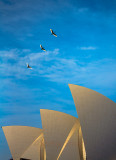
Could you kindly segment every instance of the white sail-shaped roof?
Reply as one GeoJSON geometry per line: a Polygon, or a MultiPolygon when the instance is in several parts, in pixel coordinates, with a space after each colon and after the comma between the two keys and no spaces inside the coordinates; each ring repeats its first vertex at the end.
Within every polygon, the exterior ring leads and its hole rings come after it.
{"type": "Polygon", "coordinates": [[[79,86],[70,84],[69,86],[74,100],[77,111],[81,126],[85,145],[87,157],[88,160],[112,160],[116,159],[116,103],[115,103],[108,98],[99,93],[84,87],[79,86]]]}
{"type": "Polygon", "coordinates": [[[72,160],[82,160],[80,159],[79,146],[79,140],[78,142],[79,138],[79,132],[78,127],[74,132],[73,134],[68,141],[67,144],[64,149],[60,157],[59,156],[59,160],[69,160],[67,159],[72,160]]]}
{"type": "MultiPolygon", "coordinates": [[[[77,128],[78,130],[80,126],[80,125],[77,118],[74,117],[67,114],[51,110],[40,109],[41,112],[42,124],[44,136],[46,152],[47,160],[58,160],[63,153],[63,151],[67,145],[67,143],[77,128]]],[[[68,158],[68,151],[67,153],[67,160],[68,158]]],[[[78,157],[74,158],[77,159],[77,158],[78,157]]],[[[78,135],[77,136],[78,138],[78,135]]]]}
{"type": "MultiPolygon", "coordinates": [[[[32,160],[41,160],[40,157],[40,151],[41,145],[43,138],[43,133],[31,144],[23,154],[21,157],[22,158],[24,158],[32,160]]],[[[43,158],[42,160],[44,160],[43,158]]]]}
{"type": "Polygon", "coordinates": [[[32,127],[24,126],[5,126],[7,127],[2,127],[3,130],[9,146],[13,159],[14,160],[20,160],[20,159],[23,154],[32,143],[41,135],[42,131],[42,129],[32,127]]]}

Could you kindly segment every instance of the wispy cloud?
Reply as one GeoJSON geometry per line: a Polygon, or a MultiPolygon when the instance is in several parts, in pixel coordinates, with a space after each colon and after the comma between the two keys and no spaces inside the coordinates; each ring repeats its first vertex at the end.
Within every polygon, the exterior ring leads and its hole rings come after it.
{"type": "Polygon", "coordinates": [[[44,70],[44,72],[43,76],[47,77],[50,81],[54,81],[60,83],[58,82],[65,83],[69,83],[82,84],[86,86],[92,86],[107,87],[109,86],[113,88],[116,82],[116,72],[114,68],[116,67],[116,61],[111,59],[103,59],[98,61],[94,61],[86,64],[86,63],[81,64],[80,62],[73,59],[59,59],[55,64],[54,66],[51,66],[51,68],[47,70],[44,70]]]}
{"type": "Polygon", "coordinates": [[[18,57],[19,50],[17,49],[12,49],[10,50],[4,50],[0,51],[0,57],[6,59],[17,59],[18,57]]]}
{"type": "MultiPolygon", "coordinates": [[[[30,75],[31,76],[39,76],[44,77],[50,81],[61,83],[68,83],[85,84],[90,85],[88,84],[99,86],[114,86],[116,81],[116,72],[114,68],[116,68],[116,61],[112,59],[102,59],[98,61],[92,61],[87,63],[79,61],[78,59],[70,58],[61,58],[59,49],[56,49],[52,51],[44,52],[32,53],[27,50],[24,51],[28,53],[22,56],[22,50],[21,52],[16,50],[17,53],[18,53],[16,57],[16,55],[15,50],[10,50],[9,53],[4,51],[5,58],[13,58],[13,54],[15,57],[16,64],[8,61],[4,61],[7,63],[1,63],[1,67],[0,69],[1,73],[7,76],[14,76],[18,78],[24,79],[30,75]],[[30,64],[33,68],[33,70],[28,70],[26,67],[26,62],[30,64]],[[7,57],[6,55],[8,55],[11,54],[12,56],[7,57]]],[[[3,54],[2,57],[3,59],[3,54]]]]}
{"type": "Polygon", "coordinates": [[[1,74],[3,74],[5,76],[14,76],[18,78],[19,77],[26,78],[27,75],[36,74],[38,74],[39,72],[40,76],[43,72],[43,70],[47,70],[47,66],[49,69],[49,64],[51,67],[51,65],[56,58],[59,52],[59,49],[54,49],[53,51],[41,52],[30,52],[30,50],[26,49],[21,50],[15,49],[10,49],[12,50],[8,50],[0,51],[1,62],[1,69],[0,67],[1,74]],[[27,70],[26,65],[26,63],[28,63],[32,66],[34,70],[33,71],[27,70]],[[51,62],[51,63],[48,62],[52,61],[51,62]]]}
{"type": "Polygon", "coordinates": [[[93,46],[89,46],[87,47],[80,47],[80,50],[96,50],[98,48],[93,46]]]}

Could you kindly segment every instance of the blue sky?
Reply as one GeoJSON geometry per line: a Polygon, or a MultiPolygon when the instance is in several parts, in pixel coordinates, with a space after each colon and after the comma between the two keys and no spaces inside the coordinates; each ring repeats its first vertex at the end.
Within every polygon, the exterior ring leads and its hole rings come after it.
{"type": "MultiPolygon", "coordinates": [[[[67,113],[77,117],[77,115],[73,100],[67,83],[71,83],[87,87],[103,94],[116,102],[116,39],[115,41],[116,33],[116,1],[102,0],[49,0],[19,0],[0,0],[0,79],[1,83],[0,88],[0,126],[13,125],[25,125],[37,127],[41,127],[40,108],[51,109],[67,113]],[[50,28],[51,28],[56,32],[58,36],[57,38],[51,35],[50,28]],[[40,50],[40,43],[44,46],[47,51],[46,53],[40,50]],[[27,61],[33,68],[32,70],[28,70],[26,66],[27,61]]],[[[4,136],[1,128],[0,130],[0,159],[8,160],[11,156],[4,136]]]]}

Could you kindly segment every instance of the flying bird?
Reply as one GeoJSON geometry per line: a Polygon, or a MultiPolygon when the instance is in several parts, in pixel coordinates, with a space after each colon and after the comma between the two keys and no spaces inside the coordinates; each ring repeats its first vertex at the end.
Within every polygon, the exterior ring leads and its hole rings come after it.
{"type": "Polygon", "coordinates": [[[41,50],[46,51],[45,48],[44,49],[40,43],[40,46],[41,50]]]}
{"type": "Polygon", "coordinates": [[[27,62],[27,68],[32,69],[32,66],[31,68],[27,62]]]}
{"type": "Polygon", "coordinates": [[[53,34],[56,38],[58,36],[52,31],[54,30],[50,29],[51,33],[52,36],[53,34]]]}

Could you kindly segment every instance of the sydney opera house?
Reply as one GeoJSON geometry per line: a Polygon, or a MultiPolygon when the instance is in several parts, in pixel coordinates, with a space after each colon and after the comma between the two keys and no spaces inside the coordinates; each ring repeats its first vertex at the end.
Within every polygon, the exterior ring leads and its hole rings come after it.
{"type": "Polygon", "coordinates": [[[73,160],[116,160],[116,104],[111,100],[99,93],[90,89],[75,85],[70,84],[69,86],[73,97],[77,112],[78,118],[72,116],[61,112],[50,110],[42,109],[40,110],[41,114],[42,125],[42,129],[38,128],[31,127],[25,126],[8,126],[2,127],[4,133],[10,150],[12,155],[13,160],[73,160]]]}

